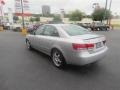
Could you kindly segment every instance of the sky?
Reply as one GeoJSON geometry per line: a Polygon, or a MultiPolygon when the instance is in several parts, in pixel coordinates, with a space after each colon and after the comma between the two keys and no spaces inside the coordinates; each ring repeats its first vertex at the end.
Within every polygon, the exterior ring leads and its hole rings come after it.
{"type": "MultiPolygon", "coordinates": [[[[106,0],[29,0],[30,4],[30,9],[31,13],[37,13],[35,14],[41,13],[42,9],[41,11],[41,6],[44,5],[49,5],[51,8],[51,12],[54,13],[60,13],[60,9],[64,9],[66,11],[64,12],[69,12],[77,9],[81,10],[81,11],[86,13],[87,14],[91,14],[93,12],[93,8],[92,7],[93,3],[99,3],[101,7],[105,7],[105,4],[106,0]]],[[[112,5],[111,9],[113,14],[117,14],[120,15],[120,5],[119,7],[120,3],[120,0],[112,0],[112,5]]],[[[4,11],[7,12],[8,10],[8,8],[12,8],[13,12],[15,8],[14,5],[15,4],[14,0],[5,0],[6,3],[4,7],[4,11]]],[[[107,1],[110,2],[110,0],[107,1]]],[[[109,2],[108,5],[109,7],[109,2]]]]}

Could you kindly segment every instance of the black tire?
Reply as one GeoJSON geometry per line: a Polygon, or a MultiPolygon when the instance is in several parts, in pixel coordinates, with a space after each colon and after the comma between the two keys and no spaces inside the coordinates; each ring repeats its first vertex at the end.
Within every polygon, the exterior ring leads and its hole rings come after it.
{"type": "Polygon", "coordinates": [[[107,26],[106,31],[109,31],[109,28],[107,26]]]}
{"type": "Polygon", "coordinates": [[[62,68],[62,70],[65,66],[66,64],[63,54],[57,49],[53,49],[55,50],[52,50],[51,56],[53,63],[54,66],[58,68],[62,68]]]}
{"type": "Polygon", "coordinates": [[[26,40],[26,45],[29,50],[32,50],[32,47],[29,41],[30,40],[26,40]]]}
{"type": "Polygon", "coordinates": [[[97,62],[94,62],[88,65],[95,66],[99,64],[99,61],[95,61],[97,62]]]}
{"type": "Polygon", "coordinates": [[[100,28],[96,28],[96,31],[100,31],[100,28]]]}

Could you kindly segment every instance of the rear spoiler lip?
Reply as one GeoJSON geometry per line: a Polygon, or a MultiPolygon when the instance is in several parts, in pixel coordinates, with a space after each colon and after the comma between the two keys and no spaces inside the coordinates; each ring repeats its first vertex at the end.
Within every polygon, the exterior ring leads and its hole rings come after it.
{"type": "Polygon", "coordinates": [[[83,40],[88,40],[93,39],[105,37],[106,36],[102,35],[97,37],[86,39],[83,40]]]}

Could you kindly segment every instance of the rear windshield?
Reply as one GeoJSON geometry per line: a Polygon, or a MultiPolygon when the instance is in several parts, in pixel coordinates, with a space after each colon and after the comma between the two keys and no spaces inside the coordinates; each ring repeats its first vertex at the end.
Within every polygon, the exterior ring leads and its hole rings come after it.
{"type": "Polygon", "coordinates": [[[63,25],[62,27],[68,35],[73,36],[81,35],[90,33],[89,30],[86,29],[80,26],[76,25],[75,25],[69,24],[71,25],[63,25]]]}

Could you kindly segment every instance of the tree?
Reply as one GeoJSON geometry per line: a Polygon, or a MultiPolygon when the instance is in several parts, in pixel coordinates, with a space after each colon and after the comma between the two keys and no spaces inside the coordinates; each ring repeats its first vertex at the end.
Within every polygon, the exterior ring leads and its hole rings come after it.
{"type": "Polygon", "coordinates": [[[37,22],[41,21],[40,20],[40,17],[36,17],[35,20],[37,22]]]}
{"type": "Polygon", "coordinates": [[[56,15],[53,17],[53,21],[56,22],[61,22],[62,20],[60,16],[61,15],[56,15]]]}
{"type": "Polygon", "coordinates": [[[69,14],[69,19],[73,21],[81,21],[83,17],[84,12],[83,14],[81,11],[77,10],[74,11],[69,14]]]}
{"type": "Polygon", "coordinates": [[[64,16],[65,18],[69,18],[69,14],[65,14],[64,16]]]}
{"type": "Polygon", "coordinates": [[[103,8],[99,8],[101,9],[94,10],[94,12],[92,14],[92,19],[95,21],[101,21],[102,23],[102,21],[107,19],[111,16],[111,12],[108,10],[104,11],[106,10],[103,8]],[[106,15],[105,13],[106,11],[106,15]]]}
{"type": "Polygon", "coordinates": [[[84,17],[88,18],[92,18],[92,16],[91,15],[87,15],[84,17]]]}
{"type": "Polygon", "coordinates": [[[34,22],[35,20],[32,16],[30,19],[30,22],[34,22]]]}
{"type": "Polygon", "coordinates": [[[54,17],[56,15],[53,14],[51,14],[47,17],[54,17]]]}

